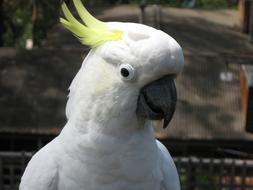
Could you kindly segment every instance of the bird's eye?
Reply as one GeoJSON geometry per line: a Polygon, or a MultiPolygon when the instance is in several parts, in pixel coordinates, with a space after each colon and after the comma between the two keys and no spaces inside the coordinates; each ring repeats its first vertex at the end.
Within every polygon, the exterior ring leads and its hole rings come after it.
{"type": "Polygon", "coordinates": [[[121,66],[120,64],[119,71],[122,79],[126,81],[130,81],[134,79],[135,75],[135,71],[133,67],[131,65],[127,64],[122,64],[121,66]]]}

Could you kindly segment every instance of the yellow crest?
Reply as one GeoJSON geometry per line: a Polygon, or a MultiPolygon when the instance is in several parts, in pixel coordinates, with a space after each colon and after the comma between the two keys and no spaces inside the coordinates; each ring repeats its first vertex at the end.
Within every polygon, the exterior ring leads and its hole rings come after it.
{"type": "Polygon", "coordinates": [[[84,23],[85,24],[81,24],[77,19],[76,20],[69,10],[65,3],[62,4],[62,8],[64,15],[66,19],[62,18],[60,18],[60,22],[78,38],[82,44],[92,47],[96,47],[106,42],[111,41],[116,41],[121,39],[122,37],[122,32],[118,32],[110,31],[106,24],[98,20],[89,13],[80,0],[73,0],[74,5],[81,19],[84,23]]]}

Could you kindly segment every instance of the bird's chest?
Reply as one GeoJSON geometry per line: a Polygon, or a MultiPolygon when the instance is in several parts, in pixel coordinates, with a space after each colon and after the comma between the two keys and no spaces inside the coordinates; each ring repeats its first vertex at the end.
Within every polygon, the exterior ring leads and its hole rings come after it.
{"type": "Polygon", "coordinates": [[[150,147],[148,151],[139,146],[131,149],[121,146],[121,149],[114,149],[110,151],[106,151],[96,150],[91,148],[84,151],[86,153],[76,153],[76,155],[68,156],[67,159],[62,160],[62,167],[59,173],[59,180],[58,189],[65,190],[69,189],[76,190],[119,190],[117,189],[126,190],[138,190],[142,189],[149,190],[160,190],[160,185],[161,177],[159,165],[159,160],[156,156],[156,152],[150,152],[150,147]]]}

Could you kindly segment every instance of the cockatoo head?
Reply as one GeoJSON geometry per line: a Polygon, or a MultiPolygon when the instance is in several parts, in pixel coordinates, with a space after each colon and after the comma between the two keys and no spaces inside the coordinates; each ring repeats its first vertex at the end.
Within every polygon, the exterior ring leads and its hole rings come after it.
{"type": "Polygon", "coordinates": [[[128,113],[133,113],[138,118],[142,118],[158,120],[164,119],[164,127],[166,127],[171,119],[175,109],[177,96],[174,81],[174,77],[182,71],[184,60],[182,50],[178,43],[169,35],[161,31],[145,25],[132,23],[112,22],[104,23],[96,19],[90,15],[79,0],[73,0],[78,13],[85,24],[83,25],[73,17],[65,4],[62,7],[66,20],[61,18],[61,23],[75,35],[85,45],[92,47],[81,68],[71,85],[70,90],[70,99],[67,108],[67,115],[69,118],[78,110],[78,106],[82,107],[81,102],[93,101],[97,98],[102,98],[100,109],[108,108],[110,113],[116,113],[121,114],[128,113]]]}

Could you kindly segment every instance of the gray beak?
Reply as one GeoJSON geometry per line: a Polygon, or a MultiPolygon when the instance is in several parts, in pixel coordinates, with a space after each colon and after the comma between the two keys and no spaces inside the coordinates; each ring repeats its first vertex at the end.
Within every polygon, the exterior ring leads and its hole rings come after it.
{"type": "Polygon", "coordinates": [[[163,127],[166,128],[171,120],[174,113],[175,112],[177,97],[176,89],[173,76],[166,76],[149,84],[145,86],[141,89],[137,104],[137,108],[136,112],[139,117],[145,118],[153,120],[159,120],[164,119],[164,122],[163,127]]]}

